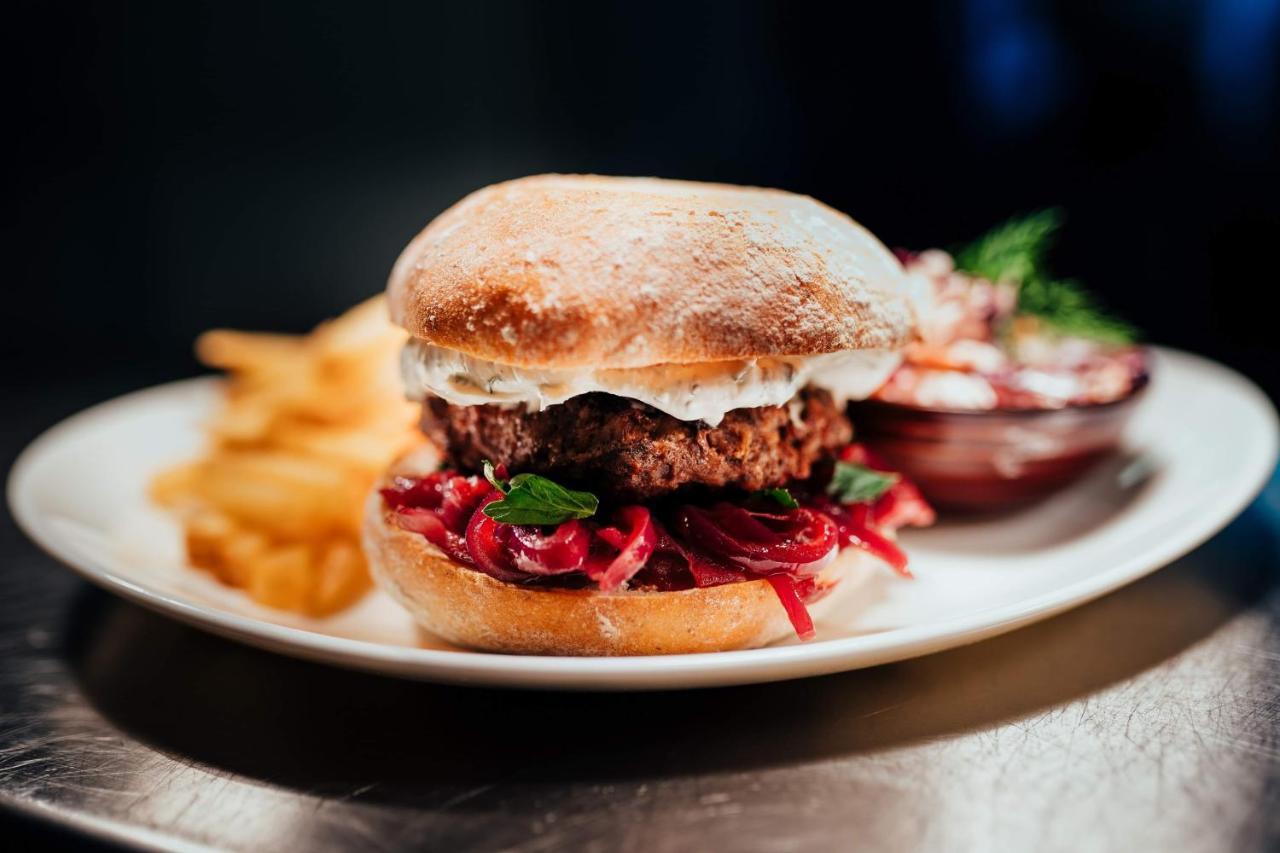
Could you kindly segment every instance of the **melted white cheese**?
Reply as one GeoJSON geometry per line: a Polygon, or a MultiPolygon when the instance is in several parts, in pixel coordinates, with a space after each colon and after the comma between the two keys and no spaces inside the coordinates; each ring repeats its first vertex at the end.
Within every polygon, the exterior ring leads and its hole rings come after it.
{"type": "Polygon", "coordinates": [[[456,405],[522,405],[534,412],[595,391],[635,400],[684,421],[703,421],[715,427],[733,409],[783,405],[808,383],[830,390],[838,403],[865,398],[875,391],[901,362],[899,353],[881,350],[859,350],[804,357],[764,358],[694,364],[673,364],[623,369],[529,369],[478,359],[457,351],[414,340],[407,345],[402,355],[402,370],[408,397],[418,400],[434,395],[456,405]]]}

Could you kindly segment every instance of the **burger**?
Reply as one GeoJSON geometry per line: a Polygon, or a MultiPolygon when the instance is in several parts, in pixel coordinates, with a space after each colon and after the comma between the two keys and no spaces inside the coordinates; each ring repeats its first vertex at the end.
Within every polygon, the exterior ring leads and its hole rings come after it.
{"type": "Polygon", "coordinates": [[[895,529],[932,522],[933,513],[915,488],[855,443],[845,403],[871,395],[895,369],[915,330],[900,264],[882,244],[850,218],[810,198],[774,190],[658,179],[543,175],[482,188],[440,215],[406,247],[387,285],[392,316],[411,336],[401,361],[407,394],[422,404],[421,427],[430,444],[396,462],[368,501],[363,538],[374,578],[427,630],[461,646],[501,652],[566,655],[636,655],[701,652],[756,647],[789,635],[812,638],[814,616],[839,603],[838,590],[886,567],[907,576],[906,558],[893,539],[895,529]]]}

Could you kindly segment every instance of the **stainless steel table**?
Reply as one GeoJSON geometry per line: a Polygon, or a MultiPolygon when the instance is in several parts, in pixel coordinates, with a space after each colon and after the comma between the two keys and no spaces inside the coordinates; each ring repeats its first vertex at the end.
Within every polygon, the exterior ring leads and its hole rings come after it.
{"type": "MultiPolygon", "coordinates": [[[[996,640],[916,660],[832,677],[757,687],[660,694],[602,695],[502,692],[396,681],[293,661],[202,634],[92,589],[34,549],[5,516],[0,538],[0,803],[127,844],[271,850],[381,849],[824,850],[863,847],[896,850],[1260,850],[1280,846],[1280,484],[1275,480],[1244,517],[1191,556],[1100,601],[996,640]]],[[[5,429],[5,462],[52,409],[36,407],[25,422],[5,429]]]]}

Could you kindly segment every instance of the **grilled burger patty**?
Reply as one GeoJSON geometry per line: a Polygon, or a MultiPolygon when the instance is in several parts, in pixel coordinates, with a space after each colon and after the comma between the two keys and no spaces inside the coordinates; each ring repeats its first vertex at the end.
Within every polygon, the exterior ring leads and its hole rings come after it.
{"type": "Polygon", "coordinates": [[[761,489],[808,477],[815,462],[852,439],[851,424],[826,390],[805,388],[786,406],[732,410],[718,426],[678,420],[649,406],[605,393],[590,393],[537,412],[491,405],[459,406],[431,397],[423,406],[422,431],[445,451],[449,465],[465,470],[478,471],[484,459],[505,463],[512,473],[535,472],[580,487],[616,501],[642,501],[697,487],[761,489]]]}

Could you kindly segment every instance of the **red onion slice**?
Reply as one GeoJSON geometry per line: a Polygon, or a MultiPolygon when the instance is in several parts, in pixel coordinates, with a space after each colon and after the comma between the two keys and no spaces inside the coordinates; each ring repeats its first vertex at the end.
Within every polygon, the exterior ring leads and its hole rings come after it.
{"type": "Polygon", "coordinates": [[[446,526],[453,530],[461,530],[465,528],[477,505],[492,491],[492,487],[483,478],[454,476],[445,480],[440,490],[441,499],[438,511],[446,526]]]}
{"type": "Polygon", "coordinates": [[[807,564],[823,559],[838,543],[838,532],[834,523],[824,514],[803,508],[780,514],[754,512],[728,504],[718,504],[709,511],[690,506],[682,506],[676,516],[677,529],[687,541],[696,542],[709,552],[740,562],[744,559],[756,561],[766,560],[784,564],[807,564]]]}
{"type": "Polygon", "coordinates": [[[780,571],[789,573],[794,576],[802,576],[807,577],[816,576],[834,560],[840,549],[838,545],[833,545],[830,551],[820,559],[807,563],[789,563],[772,560],[758,560],[747,558],[734,558],[734,562],[757,574],[764,575],[775,573],[780,571]]]}
{"type": "Polygon", "coordinates": [[[488,503],[502,499],[503,494],[494,488],[476,507],[467,526],[465,538],[467,549],[476,567],[497,580],[512,582],[527,579],[528,575],[517,571],[506,541],[509,526],[501,525],[483,513],[483,509],[488,503]]]}
{"type": "Polygon", "coordinates": [[[617,529],[603,528],[597,533],[609,544],[621,543],[619,553],[613,560],[603,567],[588,565],[588,575],[597,582],[601,591],[610,592],[617,590],[642,568],[653,552],[659,538],[648,510],[638,506],[627,506],[617,511],[616,517],[628,530],[622,535],[617,529]]]}
{"type": "Polygon", "coordinates": [[[780,573],[770,575],[765,578],[773,588],[786,612],[797,635],[802,642],[813,639],[815,631],[812,619],[798,592],[796,581],[788,575],[780,573]]]}
{"type": "Polygon", "coordinates": [[[892,530],[907,526],[930,526],[936,519],[936,513],[913,483],[900,479],[896,484],[886,491],[872,506],[872,521],[879,529],[892,530]]]}
{"type": "Polygon", "coordinates": [[[416,479],[400,476],[395,477],[390,486],[379,490],[386,504],[393,509],[399,509],[403,507],[423,507],[433,509],[439,508],[441,501],[441,487],[448,475],[438,472],[421,479],[416,479]]]}
{"type": "Polygon", "coordinates": [[[912,574],[908,568],[908,557],[894,542],[883,535],[865,526],[851,526],[846,533],[848,545],[859,548],[873,555],[888,564],[896,573],[905,578],[913,578],[912,574]]]}
{"type": "Polygon", "coordinates": [[[890,539],[873,529],[870,523],[871,507],[866,504],[860,504],[847,508],[840,508],[845,511],[836,520],[840,533],[841,545],[857,547],[873,555],[886,563],[896,572],[905,578],[913,577],[907,566],[908,560],[906,554],[890,539]]]}
{"type": "Polygon", "coordinates": [[[396,510],[395,515],[397,526],[404,530],[420,534],[434,545],[446,553],[450,558],[471,565],[473,562],[463,537],[447,528],[434,510],[418,507],[404,507],[396,510]]]}
{"type": "Polygon", "coordinates": [[[551,533],[543,534],[536,526],[512,526],[508,543],[518,569],[533,575],[549,576],[580,571],[584,565],[591,545],[591,533],[583,523],[575,519],[559,525],[551,533]]]}
{"type": "MultiPolygon", "coordinates": [[[[715,560],[675,539],[660,522],[653,520],[658,540],[647,566],[653,566],[656,561],[668,566],[675,572],[686,572],[694,588],[704,588],[748,580],[747,575],[741,567],[715,560]]],[[[668,581],[672,588],[688,588],[688,586],[677,587],[668,581]]]]}
{"type": "Polygon", "coordinates": [[[689,571],[693,576],[696,588],[705,588],[750,580],[744,569],[727,567],[703,558],[697,555],[691,555],[687,558],[689,571]]]}

